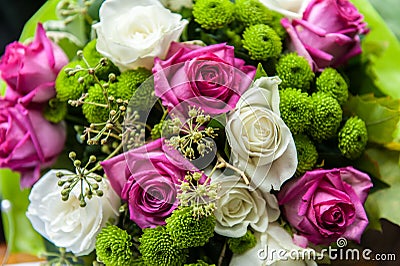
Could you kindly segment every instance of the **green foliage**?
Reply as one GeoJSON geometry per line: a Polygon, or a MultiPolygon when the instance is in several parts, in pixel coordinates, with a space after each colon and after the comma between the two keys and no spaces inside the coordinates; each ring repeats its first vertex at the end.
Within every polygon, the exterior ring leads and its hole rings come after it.
{"type": "Polygon", "coordinates": [[[400,226],[400,212],[396,211],[400,209],[400,199],[399,195],[400,187],[400,179],[399,152],[380,149],[368,149],[364,152],[371,158],[373,164],[377,165],[383,182],[390,184],[390,187],[379,190],[369,195],[365,204],[366,211],[367,211],[371,227],[378,229],[380,229],[379,219],[386,219],[400,226]]]}
{"type": "Polygon", "coordinates": [[[242,39],[243,46],[249,53],[251,59],[256,60],[267,60],[270,58],[277,58],[281,54],[282,50],[282,43],[279,37],[275,31],[269,26],[264,24],[256,24],[258,25],[253,25],[247,28],[246,29],[243,34],[243,41],[242,39]]]}
{"type": "Polygon", "coordinates": [[[345,124],[338,134],[338,142],[339,140],[338,146],[341,152],[346,158],[353,159],[359,158],[367,145],[368,137],[367,129],[364,121],[357,117],[352,117],[347,120],[345,124]]]}
{"type": "Polygon", "coordinates": [[[310,133],[314,140],[319,141],[325,140],[335,136],[340,125],[342,118],[342,110],[339,104],[335,99],[328,95],[324,93],[319,92],[312,95],[312,107],[313,105],[310,133]]]}
{"type": "MultiPolygon", "coordinates": [[[[130,100],[133,95],[137,92],[137,88],[148,78],[151,76],[151,71],[144,68],[139,68],[135,70],[128,70],[121,73],[117,78],[116,84],[118,88],[117,91],[117,95],[115,95],[116,98],[120,98],[124,100],[130,100]]],[[[143,101],[147,103],[146,99],[143,99],[143,97],[139,97],[138,102],[143,102],[143,101]]],[[[153,97],[145,97],[151,99],[153,97]]],[[[144,90],[147,87],[143,86],[144,90]]]]}
{"type": "Polygon", "coordinates": [[[400,120],[400,100],[392,100],[387,97],[377,98],[370,94],[369,95],[357,96],[350,96],[348,102],[342,107],[347,116],[357,116],[365,122],[367,129],[369,142],[371,142],[383,145],[391,149],[400,150],[399,122],[400,120]]]}
{"type": "Polygon", "coordinates": [[[246,233],[244,236],[237,238],[229,238],[227,241],[228,246],[231,251],[236,254],[241,254],[252,248],[257,244],[257,240],[253,233],[249,230],[248,229],[246,233]]]}
{"type": "Polygon", "coordinates": [[[131,260],[133,255],[131,249],[132,244],[131,237],[126,231],[116,226],[112,225],[103,228],[97,236],[96,241],[96,252],[98,259],[106,265],[119,266],[130,265],[131,260]]]}
{"type": "Polygon", "coordinates": [[[140,243],[139,250],[142,255],[143,262],[149,266],[163,266],[168,265],[175,266],[182,265],[186,261],[187,253],[188,253],[186,249],[180,249],[166,229],[167,228],[159,226],[155,228],[147,228],[143,230],[143,234],[139,240],[140,243]]]}
{"type": "Polygon", "coordinates": [[[234,5],[231,1],[227,0],[197,0],[193,6],[193,15],[196,22],[200,24],[203,29],[213,30],[224,27],[227,23],[228,24],[234,20],[234,5]]]}
{"type": "Polygon", "coordinates": [[[186,248],[193,247],[202,246],[207,243],[209,239],[214,235],[214,228],[216,223],[214,215],[211,215],[197,219],[195,218],[191,207],[185,207],[183,208],[174,210],[174,211],[170,217],[166,219],[166,228],[169,233],[176,244],[180,248],[186,248]]]}
{"type": "Polygon", "coordinates": [[[348,97],[348,86],[346,82],[342,76],[333,68],[325,68],[321,74],[316,80],[316,90],[319,91],[324,92],[328,94],[334,98],[342,105],[347,101],[348,97]]]}
{"type": "Polygon", "coordinates": [[[304,91],[308,91],[310,89],[310,85],[313,80],[315,75],[307,61],[304,57],[300,56],[295,53],[290,53],[282,56],[279,60],[276,66],[276,70],[277,74],[282,81],[279,88],[295,88],[300,89],[304,91]]]}
{"type": "Polygon", "coordinates": [[[296,176],[300,176],[306,172],[307,171],[312,170],[317,161],[318,157],[318,153],[316,148],[313,142],[305,135],[295,135],[294,138],[297,153],[298,163],[296,171],[296,176]]]}
{"type": "Polygon", "coordinates": [[[197,263],[184,264],[184,266],[215,266],[215,264],[209,264],[201,260],[198,260],[197,263]]]}
{"type": "Polygon", "coordinates": [[[256,0],[235,0],[235,15],[237,20],[248,26],[259,24],[270,24],[273,19],[272,11],[265,7],[263,4],[256,0]]]}
{"type": "Polygon", "coordinates": [[[305,131],[310,125],[312,113],[312,109],[310,108],[310,104],[311,100],[307,93],[303,92],[299,89],[287,88],[279,91],[280,97],[280,107],[281,117],[292,133],[293,134],[299,134],[305,131]]]}

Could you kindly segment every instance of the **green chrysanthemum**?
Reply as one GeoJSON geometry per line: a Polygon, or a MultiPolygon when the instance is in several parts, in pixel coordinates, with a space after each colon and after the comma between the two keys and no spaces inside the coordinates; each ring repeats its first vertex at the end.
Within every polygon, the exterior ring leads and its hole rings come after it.
{"type": "Polygon", "coordinates": [[[272,11],[267,8],[257,0],[235,0],[235,15],[238,20],[247,26],[259,24],[269,24],[273,18],[272,11]]]}
{"type": "Polygon", "coordinates": [[[282,43],[279,37],[275,31],[269,26],[262,24],[258,24],[249,27],[244,31],[242,40],[243,46],[249,53],[250,57],[254,60],[266,60],[270,58],[275,58],[279,56],[282,50],[282,43]]]}
{"type": "Polygon", "coordinates": [[[234,5],[231,1],[227,0],[197,0],[193,6],[193,14],[195,21],[201,25],[201,27],[210,30],[221,28],[233,21],[234,17],[234,12],[235,10],[234,5]]]}
{"type": "MultiPolygon", "coordinates": [[[[93,123],[97,123],[106,122],[109,118],[109,114],[110,110],[105,107],[97,105],[95,104],[106,105],[107,103],[105,96],[104,96],[102,87],[98,84],[93,85],[95,86],[90,87],[88,91],[88,95],[85,99],[82,108],[83,113],[88,121],[88,122],[93,123]]],[[[112,82],[107,90],[109,96],[114,96],[116,93],[116,86],[112,82]]],[[[117,107],[114,103],[113,108],[117,107]]]]}
{"type": "Polygon", "coordinates": [[[65,70],[68,69],[74,69],[79,66],[85,67],[85,63],[82,61],[72,61],[62,68],[57,77],[55,82],[56,96],[58,100],[66,102],[69,100],[75,100],[81,97],[82,93],[86,91],[93,83],[93,78],[85,71],[81,71],[77,72],[73,75],[68,75],[65,70]]]}
{"type": "Polygon", "coordinates": [[[227,242],[230,249],[233,253],[237,254],[241,254],[252,248],[256,245],[257,241],[253,233],[249,230],[248,229],[246,233],[244,236],[237,238],[229,238],[227,242]]]}
{"type": "Polygon", "coordinates": [[[332,97],[324,93],[318,92],[313,94],[311,98],[313,107],[312,114],[310,133],[314,140],[321,141],[335,136],[340,125],[342,118],[342,110],[338,102],[332,97]]]}
{"type": "Polygon", "coordinates": [[[318,153],[314,144],[306,135],[295,135],[294,138],[297,153],[298,163],[295,176],[299,176],[303,174],[307,171],[312,170],[317,161],[318,157],[318,153]]]}
{"type": "Polygon", "coordinates": [[[348,97],[348,86],[344,78],[335,69],[331,68],[326,68],[316,80],[316,87],[317,91],[325,92],[334,98],[342,105],[347,101],[348,97]]]}
{"type": "Polygon", "coordinates": [[[135,93],[138,87],[151,75],[151,71],[148,70],[144,68],[139,68],[135,70],[130,70],[122,72],[117,78],[117,80],[115,83],[117,86],[117,91],[115,96],[116,98],[120,98],[124,100],[130,100],[131,98],[135,93]]]}
{"type": "Polygon", "coordinates": [[[165,227],[159,227],[153,228],[147,228],[143,230],[143,234],[139,240],[141,244],[139,246],[139,250],[142,255],[142,258],[145,264],[149,266],[163,266],[167,265],[176,266],[184,264],[188,253],[187,249],[180,249],[167,231],[165,227]]]}
{"type": "Polygon", "coordinates": [[[274,29],[277,34],[281,39],[282,40],[284,40],[287,34],[286,30],[282,25],[280,21],[284,16],[281,14],[277,12],[273,11],[271,11],[272,13],[272,21],[267,25],[269,25],[274,29]]]}
{"type": "Polygon", "coordinates": [[[352,159],[356,159],[361,156],[367,144],[368,139],[368,135],[366,126],[365,122],[361,119],[357,117],[352,117],[347,120],[345,124],[338,134],[338,138],[339,142],[338,146],[342,154],[347,158],[352,159]]]}
{"type": "Polygon", "coordinates": [[[280,108],[281,116],[285,123],[293,134],[299,134],[303,132],[307,129],[310,124],[311,120],[311,111],[310,104],[311,100],[307,93],[305,93],[298,89],[287,88],[279,91],[280,97],[280,108]]]}
{"type": "Polygon", "coordinates": [[[66,115],[68,110],[67,107],[67,103],[58,101],[58,99],[54,98],[56,99],[51,99],[45,107],[43,111],[43,116],[49,121],[53,123],[58,123],[62,121],[66,115]]]}
{"type": "Polygon", "coordinates": [[[103,57],[105,59],[105,63],[97,70],[96,71],[96,76],[100,79],[107,81],[108,79],[108,75],[111,73],[117,75],[120,73],[118,67],[115,66],[110,60],[103,56],[97,51],[96,47],[97,39],[95,39],[91,41],[83,48],[83,55],[85,59],[91,67],[93,67],[97,65],[103,57]]]}
{"type": "Polygon", "coordinates": [[[313,80],[315,75],[307,61],[304,57],[300,56],[295,53],[290,53],[281,57],[278,62],[276,66],[276,70],[277,74],[282,81],[279,88],[295,88],[300,89],[304,91],[308,91],[313,80]]]}
{"type": "Polygon", "coordinates": [[[214,228],[216,223],[214,215],[211,215],[197,219],[194,216],[191,207],[185,207],[181,209],[176,209],[170,217],[166,219],[166,226],[167,230],[178,247],[183,248],[202,246],[208,242],[209,238],[214,235],[214,228]]]}
{"type": "Polygon", "coordinates": [[[197,263],[185,264],[183,265],[186,266],[215,266],[215,264],[209,264],[201,260],[198,260],[197,263]]]}
{"type": "Polygon", "coordinates": [[[131,236],[125,231],[116,226],[112,225],[103,228],[97,236],[95,246],[98,259],[106,265],[118,266],[131,265],[133,255],[131,249],[132,244],[131,240],[131,236]]]}
{"type": "Polygon", "coordinates": [[[152,81],[147,81],[141,85],[135,92],[130,100],[129,105],[133,107],[136,110],[145,111],[149,111],[155,103],[157,98],[155,97],[154,90],[154,82],[152,81]]]}

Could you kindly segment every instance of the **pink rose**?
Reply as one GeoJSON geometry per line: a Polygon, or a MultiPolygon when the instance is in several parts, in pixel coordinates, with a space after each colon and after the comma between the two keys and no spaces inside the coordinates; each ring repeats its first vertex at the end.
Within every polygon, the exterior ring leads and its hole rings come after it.
{"type": "Polygon", "coordinates": [[[279,204],[282,205],[284,214],[291,225],[298,230],[298,234],[302,235],[315,244],[329,244],[341,237],[359,242],[362,234],[368,224],[368,220],[363,205],[368,195],[369,190],[372,186],[369,176],[351,167],[327,170],[315,170],[307,172],[301,178],[290,181],[283,188],[278,195],[279,204]]]}
{"type": "Polygon", "coordinates": [[[290,48],[306,58],[315,71],[320,71],[329,66],[336,67],[345,63],[351,58],[361,53],[361,50],[359,34],[366,34],[368,30],[362,16],[358,11],[354,5],[347,0],[314,0],[310,2],[301,19],[294,19],[291,23],[286,17],[280,21],[286,29],[291,39],[290,48]]]}
{"type": "Polygon", "coordinates": [[[68,59],[62,49],[48,39],[42,25],[38,24],[34,41],[26,46],[18,42],[13,42],[7,46],[5,53],[0,62],[0,71],[2,79],[7,83],[8,87],[5,95],[6,99],[23,103],[28,103],[32,102],[41,103],[45,102],[54,97],[56,94],[54,87],[55,80],[62,67],[68,63],[68,59]]]}
{"type": "Polygon", "coordinates": [[[65,125],[61,123],[56,125],[49,122],[42,116],[42,111],[34,109],[26,109],[20,104],[16,104],[0,98],[0,167],[6,167],[21,173],[21,187],[30,187],[40,178],[40,169],[51,166],[55,161],[57,156],[63,150],[66,137],[65,125]]]}
{"type": "Polygon", "coordinates": [[[155,94],[162,99],[163,104],[170,110],[182,103],[189,105],[195,105],[202,108],[207,114],[218,114],[226,112],[234,108],[241,95],[248,89],[254,77],[256,69],[254,66],[246,66],[245,61],[234,57],[234,47],[223,44],[217,44],[204,47],[179,43],[172,43],[165,61],[156,57],[153,69],[155,88],[155,94]]]}
{"type": "Polygon", "coordinates": [[[128,203],[130,214],[130,219],[142,228],[153,227],[165,224],[165,220],[178,205],[177,197],[177,186],[189,169],[196,171],[193,165],[179,154],[170,151],[166,154],[163,149],[163,143],[164,139],[157,139],[151,143],[117,156],[103,162],[101,164],[113,188],[122,199],[128,203]],[[170,155],[179,156],[179,160],[177,157],[169,158],[170,155]]]}

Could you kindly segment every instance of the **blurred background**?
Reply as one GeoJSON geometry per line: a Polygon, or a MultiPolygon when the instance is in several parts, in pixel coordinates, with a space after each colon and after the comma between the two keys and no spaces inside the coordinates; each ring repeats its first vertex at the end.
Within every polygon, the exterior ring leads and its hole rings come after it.
{"type": "MultiPolygon", "coordinates": [[[[18,40],[20,34],[25,23],[39,8],[46,0],[0,0],[0,55],[2,55],[7,44],[14,41],[18,40]]],[[[376,253],[396,253],[397,262],[357,262],[336,262],[332,265],[383,265],[387,266],[394,265],[400,265],[400,227],[397,226],[387,221],[382,220],[383,232],[374,231],[368,230],[362,238],[362,246],[371,249],[376,253]]],[[[400,19],[398,15],[398,8],[392,8],[398,6],[398,0],[369,0],[375,7],[385,20],[399,40],[400,38],[400,19]]],[[[1,219],[0,220],[0,243],[4,243],[4,237],[1,219]]]]}

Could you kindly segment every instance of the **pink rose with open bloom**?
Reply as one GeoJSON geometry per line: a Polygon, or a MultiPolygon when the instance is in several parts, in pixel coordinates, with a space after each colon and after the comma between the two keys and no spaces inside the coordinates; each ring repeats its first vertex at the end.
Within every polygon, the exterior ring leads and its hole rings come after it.
{"type": "Polygon", "coordinates": [[[172,151],[166,153],[163,149],[163,143],[164,139],[158,139],[138,148],[124,153],[103,162],[101,164],[113,188],[122,199],[128,203],[130,214],[130,219],[142,228],[153,227],[165,224],[165,220],[178,205],[176,186],[180,184],[178,180],[183,180],[188,170],[198,171],[193,165],[179,154],[172,151]],[[172,156],[181,156],[179,161],[177,157],[169,158],[170,154],[172,156]]]}
{"type": "Polygon", "coordinates": [[[351,58],[361,53],[361,50],[359,34],[366,34],[368,30],[362,16],[351,2],[347,0],[312,0],[303,14],[302,19],[295,19],[291,22],[286,18],[282,19],[281,23],[285,28],[291,38],[290,49],[295,51],[308,60],[314,71],[320,71],[329,66],[336,67],[345,63],[351,58]]]}
{"type": "Polygon", "coordinates": [[[37,103],[43,103],[54,97],[56,94],[54,87],[55,80],[62,67],[68,63],[68,59],[62,49],[48,39],[42,25],[38,24],[36,34],[33,42],[27,45],[24,45],[18,42],[14,42],[8,45],[4,55],[0,61],[0,69],[1,77],[8,85],[5,96],[8,100],[26,103],[34,102],[37,103]]]}
{"type": "Polygon", "coordinates": [[[254,77],[256,70],[254,66],[245,65],[245,61],[234,57],[234,47],[223,44],[217,44],[204,47],[180,43],[172,43],[165,61],[156,57],[153,69],[155,88],[155,94],[162,99],[163,104],[170,110],[182,103],[193,105],[200,107],[208,114],[219,114],[224,113],[234,108],[240,97],[249,87],[254,77]]]}
{"type": "Polygon", "coordinates": [[[21,187],[30,187],[39,179],[41,168],[48,167],[54,163],[58,155],[63,149],[66,138],[66,133],[64,123],[52,124],[43,117],[41,110],[31,109],[26,109],[20,104],[13,103],[4,99],[0,99],[0,168],[6,167],[21,173],[21,187]]]}
{"type": "Polygon", "coordinates": [[[344,168],[327,170],[321,169],[307,172],[300,178],[292,180],[285,185],[278,195],[279,204],[283,206],[283,212],[286,218],[293,227],[298,230],[298,234],[303,236],[316,245],[323,244],[329,244],[341,237],[359,242],[362,234],[368,224],[368,220],[363,205],[368,195],[369,189],[373,186],[368,175],[351,167],[344,168]]]}

